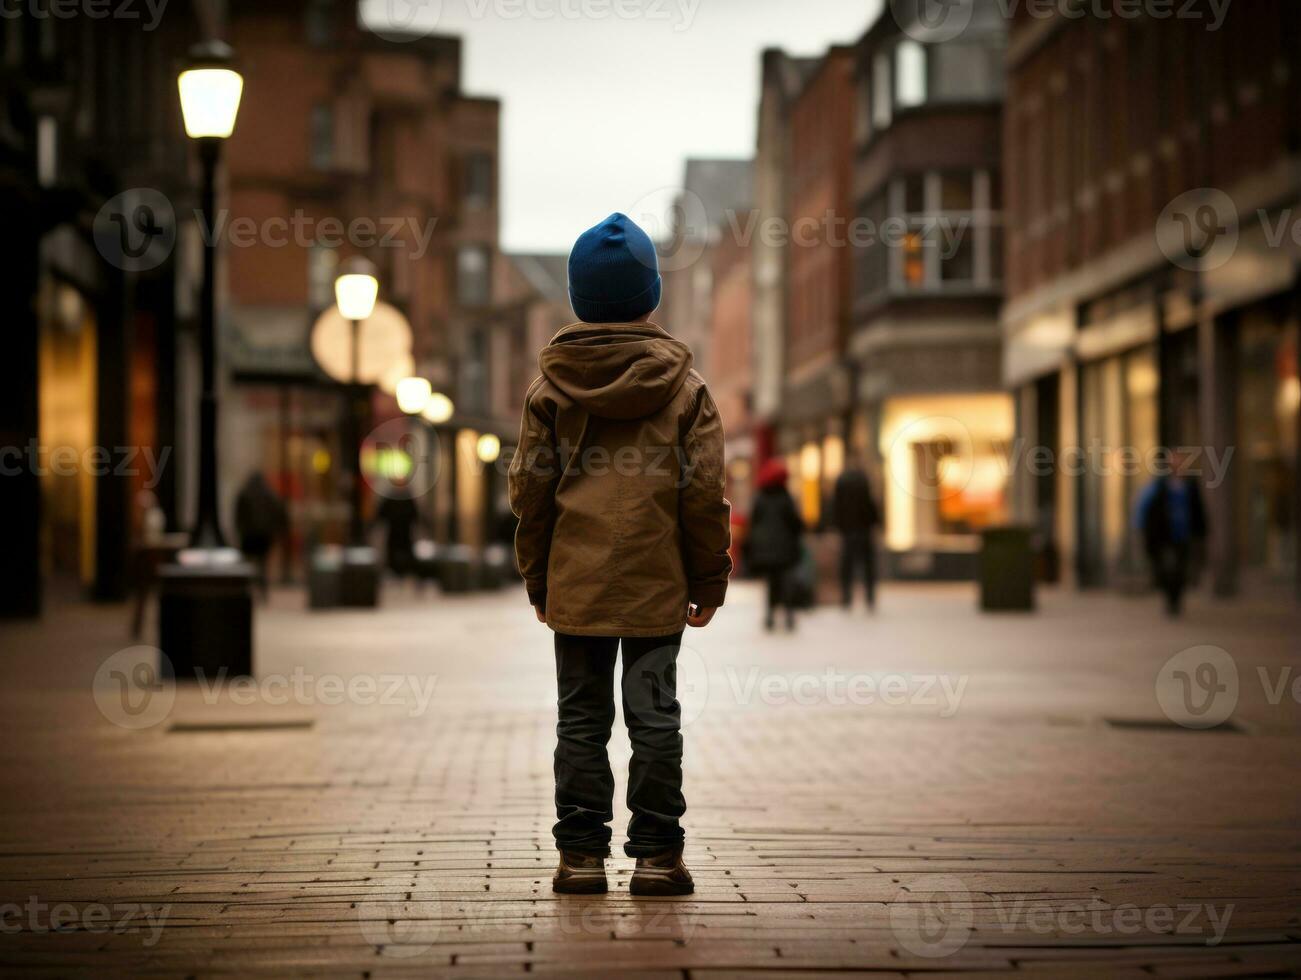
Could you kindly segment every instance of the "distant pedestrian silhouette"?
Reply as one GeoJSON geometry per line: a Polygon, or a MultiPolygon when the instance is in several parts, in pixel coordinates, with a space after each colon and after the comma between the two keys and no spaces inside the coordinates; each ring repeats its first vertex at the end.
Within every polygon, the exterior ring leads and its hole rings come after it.
{"type": "Polygon", "coordinates": [[[760,489],[752,509],[750,528],[746,544],[747,565],[750,570],[767,578],[767,597],[765,628],[774,629],[777,607],[784,607],[788,629],[795,626],[794,600],[791,591],[790,575],[801,559],[801,542],[804,526],[786,485],[789,478],[787,467],[781,460],[773,458],[764,463],[759,474],[760,489]]]}
{"type": "Polygon", "coordinates": [[[874,531],[880,523],[880,513],[872,492],[867,474],[857,456],[851,455],[834,485],[831,512],[831,522],[841,537],[840,575],[843,606],[848,609],[852,606],[853,586],[860,566],[863,570],[867,603],[870,610],[875,608],[876,566],[874,531]]]}
{"type": "Polygon", "coordinates": [[[1207,525],[1203,499],[1197,483],[1186,474],[1187,459],[1184,455],[1163,450],[1157,460],[1168,472],[1158,476],[1142,490],[1135,509],[1134,526],[1141,531],[1155,581],[1165,596],[1167,614],[1173,617],[1181,613],[1184,593],[1189,579],[1194,553],[1206,537],[1207,525]]]}
{"type": "Polygon", "coordinates": [[[388,567],[394,574],[404,577],[414,574],[416,567],[414,548],[416,528],[421,524],[420,513],[414,500],[409,497],[384,497],[378,508],[376,521],[384,523],[386,530],[386,560],[388,567]]]}
{"type": "Polygon", "coordinates": [[[236,502],[236,527],[242,553],[256,565],[258,584],[264,596],[268,593],[267,560],[270,549],[287,527],[287,516],[283,503],[269,485],[260,471],[255,471],[248,478],[239,492],[236,502]]]}

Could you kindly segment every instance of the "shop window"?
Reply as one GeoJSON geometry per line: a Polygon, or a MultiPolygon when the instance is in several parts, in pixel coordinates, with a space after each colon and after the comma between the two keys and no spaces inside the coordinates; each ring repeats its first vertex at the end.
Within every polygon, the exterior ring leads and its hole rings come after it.
{"type": "Polygon", "coordinates": [[[333,0],[308,0],[304,15],[305,34],[309,44],[319,47],[331,44],[335,38],[335,9],[333,0]]]}
{"type": "Polygon", "coordinates": [[[941,191],[941,209],[945,211],[971,211],[974,206],[973,183],[973,175],[969,172],[956,172],[942,174],[940,179],[941,191]]]}
{"type": "Polygon", "coordinates": [[[490,154],[482,152],[471,152],[464,160],[464,198],[466,206],[475,209],[485,209],[491,206],[494,198],[493,187],[493,159],[490,154]]]}
{"type": "Polygon", "coordinates": [[[1001,43],[987,42],[965,44],[950,42],[930,48],[932,66],[930,79],[933,85],[932,97],[936,101],[990,101],[999,99],[1003,91],[1003,63],[1004,51],[1001,43]]]}
{"type": "Polygon", "coordinates": [[[855,110],[855,136],[858,143],[863,144],[869,141],[872,135],[872,106],[871,95],[872,89],[867,77],[865,75],[859,82],[855,110]]]}
{"type": "Polygon", "coordinates": [[[328,170],[332,167],[334,154],[334,123],[333,112],[330,106],[321,104],[313,107],[310,114],[309,150],[311,167],[318,170],[328,170]]]}
{"type": "Polygon", "coordinates": [[[457,298],[460,305],[469,307],[484,306],[490,301],[490,259],[489,250],[484,245],[461,246],[457,253],[456,266],[457,298]]]}
{"type": "Polygon", "coordinates": [[[858,257],[858,296],[870,296],[886,288],[888,279],[888,248],[882,237],[887,210],[885,195],[880,192],[865,205],[862,216],[870,233],[862,248],[856,250],[858,257]]]}
{"type": "Polygon", "coordinates": [[[315,310],[324,309],[334,304],[334,282],[337,274],[338,260],[337,252],[332,248],[314,242],[308,253],[308,303],[315,310]]]}
{"type": "Polygon", "coordinates": [[[905,236],[903,244],[903,264],[902,273],[904,283],[910,287],[919,287],[925,284],[925,231],[918,222],[905,236]]]}
{"type": "Polygon", "coordinates": [[[990,227],[989,232],[989,276],[991,281],[996,284],[1002,282],[1004,277],[1005,241],[1004,233],[1002,227],[990,227]]]}
{"type": "Polygon", "coordinates": [[[926,48],[916,41],[907,40],[898,44],[895,53],[895,103],[898,108],[909,108],[925,104],[927,97],[927,57],[926,48]]]}
{"type": "Polygon", "coordinates": [[[926,210],[925,199],[925,173],[915,173],[904,178],[904,208],[907,213],[921,213],[926,210]]]}
{"type": "Polygon", "coordinates": [[[975,234],[971,227],[962,228],[952,242],[946,237],[942,238],[944,251],[941,256],[940,269],[941,279],[945,282],[970,282],[974,280],[975,234]]]}
{"type": "Polygon", "coordinates": [[[873,63],[873,74],[872,91],[873,103],[872,122],[875,129],[880,130],[888,128],[892,121],[892,97],[891,60],[888,50],[877,54],[873,63]]]}

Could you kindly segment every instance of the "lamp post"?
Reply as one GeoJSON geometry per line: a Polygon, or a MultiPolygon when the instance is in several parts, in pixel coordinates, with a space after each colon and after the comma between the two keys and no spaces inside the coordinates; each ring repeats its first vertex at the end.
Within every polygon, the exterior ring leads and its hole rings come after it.
{"type": "MultiPolygon", "coordinates": [[[[197,512],[187,549],[180,551],[176,562],[159,569],[159,617],[160,675],[187,679],[224,671],[229,677],[253,674],[252,569],[235,550],[226,548],[218,513],[218,406],[216,392],[216,278],[217,240],[210,235],[205,242],[199,310],[201,385],[199,405],[199,473],[197,512]]],[[[195,142],[202,167],[201,209],[209,231],[216,226],[216,182],[222,144],[233,132],[243,87],[243,78],[232,66],[232,50],[220,41],[208,41],[191,48],[188,64],[178,77],[178,89],[185,130],[195,142]]]]}
{"type": "Polygon", "coordinates": [[[201,397],[199,415],[200,437],[198,510],[190,541],[192,549],[216,549],[226,545],[218,517],[217,478],[216,315],[216,238],[210,232],[216,225],[216,179],[222,144],[233,132],[243,87],[243,78],[232,66],[232,52],[229,46],[216,40],[202,43],[191,49],[189,66],[178,76],[178,88],[186,133],[197,143],[202,169],[201,206],[208,234],[205,242],[200,302],[201,397]]]}
{"type": "Polygon", "coordinates": [[[378,295],[378,282],[374,266],[364,258],[354,257],[345,262],[335,282],[336,303],[340,313],[350,324],[350,374],[349,379],[350,429],[347,434],[350,443],[349,474],[351,479],[352,511],[350,523],[349,545],[360,548],[365,542],[364,524],[362,519],[363,499],[360,457],[364,420],[368,407],[365,397],[367,389],[360,381],[360,338],[362,323],[373,313],[378,295]]]}

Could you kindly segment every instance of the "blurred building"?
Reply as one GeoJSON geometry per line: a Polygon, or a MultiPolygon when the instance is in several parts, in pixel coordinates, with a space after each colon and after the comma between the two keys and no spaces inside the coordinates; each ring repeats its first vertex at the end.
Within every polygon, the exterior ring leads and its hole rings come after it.
{"type": "Polygon", "coordinates": [[[711,274],[713,282],[709,334],[711,348],[718,353],[707,380],[722,419],[726,443],[726,494],[737,514],[748,514],[750,508],[754,457],[751,411],[753,377],[751,260],[748,243],[739,236],[723,234],[712,251],[711,274]]]}
{"type": "Polygon", "coordinates": [[[115,599],[127,590],[132,540],[140,533],[145,490],[153,494],[173,529],[189,521],[185,475],[191,455],[174,452],[176,446],[194,447],[184,436],[193,393],[184,383],[194,359],[195,263],[190,149],[181,124],[175,74],[189,45],[208,34],[213,20],[208,4],[180,4],[156,20],[142,7],[123,17],[62,16],[35,5],[9,8],[0,19],[0,213],[6,219],[0,289],[6,312],[5,353],[13,381],[0,389],[0,519],[4,526],[5,555],[0,564],[0,615],[35,615],[47,590],[115,599]]]}
{"type": "MultiPolygon", "coordinates": [[[[752,294],[753,404],[754,466],[759,466],[775,451],[775,427],[780,421],[784,388],[786,317],[787,240],[782,237],[756,233],[750,240],[752,294]]],[[[802,89],[805,79],[819,66],[818,58],[795,58],[778,49],[767,49],[762,53],[756,148],[753,170],[753,216],[759,229],[788,227],[788,175],[791,144],[789,136],[791,104],[802,89]]]]}
{"type": "Polygon", "coordinates": [[[1008,231],[1004,379],[1017,397],[1018,445],[1044,447],[1063,464],[1049,471],[1017,467],[1017,516],[1034,524],[1081,586],[1141,582],[1146,562],[1129,518],[1137,492],[1150,475],[1151,451],[1160,444],[1192,447],[1210,509],[1212,583],[1221,595],[1265,579],[1298,581],[1298,326],[1301,298],[1297,285],[1301,131],[1301,8],[1288,0],[1256,0],[1229,7],[1194,1],[1169,18],[1141,8],[1133,18],[1034,18],[1021,9],[1011,20],[1005,136],[1008,231]]]}
{"type": "Polygon", "coordinates": [[[539,375],[538,355],[553,336],[574,319],[568,296],[567,253],[516,253],[504,255],[498,269],[496,292],[498,301],[490,318],[488,390],[491,396],[491,418],[504,420],[502,439],[503,450],[499,464],[492,469],[489,489],[494,538],[502,543],[513,543],[514,520],[510,512],[505,471],[517,441],[525,396],[530,385],[539,375]]]}
{"type": "Polygon", "coordinates": [[[654,317],[655,321],[691,347],[694,355],[694,366],[708,377],[712,362],[710,327],[712,304],[712,251],[722,236],[735,236],[738,224],[743,227],[750,214],[752,165],[750,160],[712,159],[688,159],[685,167],[683,188],[673,207],[669,241],[660,243],[660,266],[663,279],[661,305],[654,317]]]}
{"type": "Polygon", "coordinates": [[[460,88],[461,48],[458,37],[377,34],[361,25],[354,0],[302,0],[273,4],[232,0],[229,33],[246,77],[244,104],[227,152],[230,219],[223,352],[233,385],[223,423],[224,514],[244,473],[261,468],[288,498],[296,540],[341,538],[350,506],[340,480],[348,447],[340,444],[341,393],[320,373],[308,345],[316,316],[334,304],[333,283],[341,260],[362,253],[377,265],[381,300],[397,308],[411,325],[411,356],[373,399],[374,422],[400,416],[390,392],[398,375],[421,374],[454,400],[457,413],[441,430],[439,471],[449,475],[418,501],[437,538],[475,543],[483,536],[485,492],[475,446],[481,433],[502,429],[505,419],[494,417],[490,384],[495,274],[498,263],[498,102],[466,95],[460,88]],[[241,226],[255,230],[241,239],[234,234],[241,226]]]}
{"type": "Polygon", "coordinates": [[[777,436],[779,445],[793,455],[791,470],[798,482],[798,499],[807,525],[819,524],[823,504],[843,466],[845,430],[853,411],[845,350],[850,315],[853,248],[849,238],[852,211],[851,189],[854,161],[854,49],[834,46],[809,72],[788,106],[785,221],[773,230],[785,239],[783,363],[784,382],[777,436]]]}
{"type": "MultiPolygon", "coordinates": [[[[907,4],[896,3],[866,32],[855,48],[855,107],[852,194],[855,218],[851,307],[845,356],[853,379],[841,396],[853,412],[846,441],[867,455],[885,507],[886,572],[905,577],[969,577],[973,572],[979,529],[1007,518],[1005,451],[1013,433],[1012,400],[1002,389],[999,316],[1003,278],[1001,142],[1005,24],[998,0],[982,0],[964,8],[972,20],[957,37],[936,36],[928,21],[906,19],[907,4]]],[[[803,473],[819,469],[827,448],[808,438],[792,450],[803,473]]]]}

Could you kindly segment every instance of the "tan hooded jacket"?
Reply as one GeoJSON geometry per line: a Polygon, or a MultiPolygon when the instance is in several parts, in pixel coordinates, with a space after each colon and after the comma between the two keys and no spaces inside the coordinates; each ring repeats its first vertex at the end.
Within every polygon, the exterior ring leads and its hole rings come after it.
{"type": "Polygon", "coordinates": [[[539,356],[542,375],[528,388],[519,442],[509,473],[510,505],[519,519],[515,549],[531,603],[545,609],[547,624],[555,631],[575,635],[658,636],[679,632],[685,627],[688,602],[711,608],[723,604],[729,574],[730,506],[724,496],[723,438],[720,417],[701,376],[692,369],[689,348],[652,323],[591,324],[579,322],[562,329],[539,356]]]}

